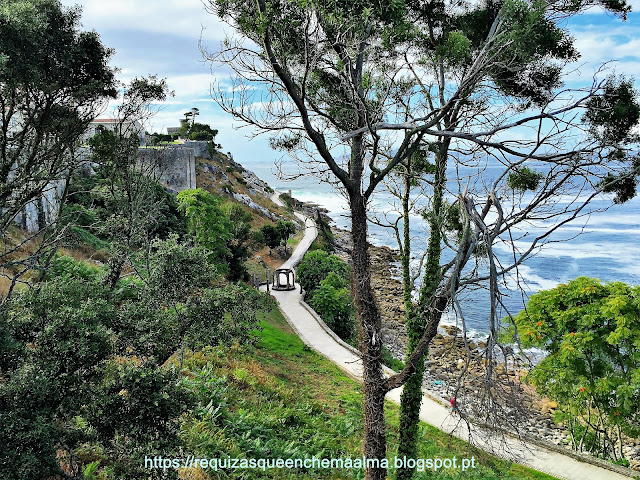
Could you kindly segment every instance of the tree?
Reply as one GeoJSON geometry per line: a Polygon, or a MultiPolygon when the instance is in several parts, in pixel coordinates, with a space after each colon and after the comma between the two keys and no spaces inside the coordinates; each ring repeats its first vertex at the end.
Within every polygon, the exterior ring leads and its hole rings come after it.
{"type": "Polygon", "coordinates": [[[272,248],[276,248],[280,244],[280,240],[279,235],[274,225],[269,224],[265,224],[260,230],[264,242],[269,248],[269,253],[271,253],[272,248]]]}
{"type": "Polygon", "coordinates": [[[0,387],[0,426],[2,437],[12,444],[14,448],[3,451],[0,463],[0,472],[4,478],[45,478],[62,474],[57,453],[60,449],[71,456],[74,447],[86,437],[76,430],[72,418],[79,413],[81,407],[94,401],[94,390],[100,379],[100,369],[112,351],[112,334],[108,329],[116,310],[105,301],[105,293],[98,285],[62,277],[12,297],[4,306],[0,322],[15,352],[9,364],[3,363],[3,381],[0,387]]]}
{"type": "Polygon", "coordinates": [[[205,247],[180,244],[174,236],[166,240],[156,242],[154,246],[155,251],[151,258],[151,268],[145,295],[149,300],[167,310],[175,320],[169,325],[170,333],[169,349],[162,349],[169,355],[158,360],[160,364],[164,363],[179,346],[181,361],[185,349],[208,345],[214,346],[223,345],[228,346],[235,341],[243,343],[250,342],[253,337],[252,332],[260,326],[256,315],[259,310],[274,305],[269,297],[257,291],[238,285],[229,285],[219,288],[213,288],[217,266],[210,263],[210,254],[205,247]]]}
{"type": "Polygon", "coordinates": [[[289,221],[282,220],[278,220],[275,227],[280,240],[280,244],[285,246],[285,250],[286,252],[288,239],[295,234],[296,230],[295,224],[293,222],[289,221]]]}
{"type": "Polygon", "coordinates": [[[111,240],[111,256],[109,260],[109,272],[104,281],[113,290],[124,267],[129,261],[131,252],[140,249],[149,248],[152,240],[166,225],[161,215],[171,213],[171,201],[158,189],[156,165],[138,162],[139,136],[143,129],[143,124],[155,113],[151,107],[153,102],[165,100],[168,95],[173,95],[169,91],[165,80],[152,75],[148,77],[134,78],[127,87],[123,95],[122,102],[115,110],[114,115],[117,121],[113,131],[102,129],[88,142],[93,160],[99,167],[101,178],[108,180],[102,189],[95,189],[94,194],[101,194],[101,199],[113,213],[100,227],[105,235],[111,240]]]}
{"type": "Polygon", "coordinates": [[[178,197],[179,206],[187,217],[189,231],[197,243],[208,249],[211,253],[211,260],[221,269],[226,272],[227,267],[225,261],[230,252],[227,244],[231,237],[231,222],[221,207],[221,200],[203,189],[188,189],[179,192],[178,197]]]}
{"type": "Polygon", "coordinates": [[[341,338],[348,341],[352,339],[354,333],[353,308],[353,300],[350,291],[348,282],[335,272],[330,272],[320,283],[317,288],[308,292],[307,299],[309,304],[327,323],[329,327],[333,331],[341,338]]]}
{"type": "Polygon", "coordinates": [[[282,220],[278,220],[275,226],[270,224],[265,224],[260,230],[264,243],[269,247],[269,251],[271,254],[271,249],[276,248],[284,244],[286,250],[286,244],[289,237],[296,232],[296,228],[293,222],[282,220]]]}
{"type": "MultiPolygon", "coordinates": [[[[558,402],[560,415],[568,425],[573,448],[577,450],[587,449],[597,454],[617,460],[624,458],[620,434],[636,437],[640,435],[640,415],[637,408],[640,400],[640,287],[614,282],[603,285],[596,279],[581,277],[553,289],[539,292],[529,298],[526,308],[514,316],[514,323],[523,347],[541,347],[549,354],[526,375],[538,392],[558,402]]],[[[510,339],[516,331],[512,327],[510,339]]]]}
{"type": "Polygon", "coordinates": [[[145,458],[150,451],[179,456],[182,444],[179,434],[180,425],[178,421],[181,415],[192,407],[193,399],[191,394],[180,381],[179,373],[174,369],[159,368],[157,364],[148,361],[140,364],[134,360],[118,364],[114,362],[107,367],[103,382],[96,388],[96,400],[86,407],[84,415],[93,435],[93,440],[98,440],[103,447],[103,452],[108,456],[110,473],[121,480],[134,480],[142,477],[158,479],[179,479],[177,471],[150,471],[145,464],[145,458]]]}
{"type": "MultiPolygon", "coordinates": [[[[414,103],[417,99],[412,91],[397,100],[409,125],[379,123],[380,128],[398,128],[408,134],[418,123],[416,117],[433,115],[453,102],[457,105],[443,115],[433,133],[426,134],[421,149],[403,160],[405,196],[402,201],[403,236],[396,230],[402,252],[408,337],[407,365],[415,362],[416,373],[408,379],[402,394],[399,454],[414,457],[422,383],[423,360],[413,355],[421,343],[424,350],[433,334],[447,303],[461,322],[466,340],[463,310],[455,298],[461,289],[471,286],[489,288],[491,307],[489,325],[491,333],[486,351],[487,375],[484,409],[474,412],[488,423],[501,424],[511,430],[517,430],[517,396],[495,375],[491,366],[499,323],[496,313],[502,306],[499,279],[512,270],[516,283],[520,282],[518,267],[536,247],[546,243],[564,223],[589,212],[588,203],[579,200],[581,187],[593,192],[614,191],[618,202],[633,196],[637,179],[638,159],[632,152],[637,141],[628,125],[637,125],[640,111],[630,80],[612,77],[572,93],[569,100],[562,101],[561,67],[577,55],[570,37],[559,25],[558,19],[578,12],[588,4],[560,7],[538,3],[527,6],[519,2],[496,4],[488,3],[448,16],[430,5],[422,5],[409,14],[429,42],[408,47],[402,52],[406,59],[416,55],[420,61],[408,63],[410,86],[421,92],[418,108],[414,103]],[[408,235],[411,209],[416,206],[415,187],[429,200],[425,215],[430,236],[416,272],[410,272],[411,243],[408,235]],[[516,132],[519,125],[531,125],[537,136],[527,143],[509,139],[510,131],[516,132]],[[468,185],[451,185],[447,177],[453,163],[468,176],[468,185]],[[520,234],[532,218],[549,222],[540,235],[520,234]],[[503,166],[498,173],[485,174],[483,156],[493,158],[503,166]],[[416,306],[411,304],[411,292],[420,273],[423,277],[416,306]],[[494,254],[494,242],[512,252],[512,259],[494,254]],[[575,200],[568,208],[556,195],[565,195],[575,200]],[[591,135],[575,136],[577,128],[589,129],[591,135]],[[445,201],[446,190],[456,199],[452,205],[445,201]],[[605,182],[593,188],[590,175],[605,182]],[[473,262],[471,275],[459,268],[473,262]],[[485,183],[488,176],[491,186],[472,186],[475,182],[485,183]],[[505,98],[513,108],[499,106],[505,98]],[[451,77],[457,89],[450,94],[451,77]],[[474,120],[481,117],[491,129],[474,120]],[[610,168],[618,170],[617,174],[604,173],[610,168]],[[574,142],[570,147],[561,144],[570,139],[574,142]],[[481,265],[488,259],[489,271],[481,265]],[[476,170],[464,168],[475,163],[476,170]],[[498,221],[486,221],[494,215],[498,221]]],[[[622,3],[605,6],[624,16],[628,8],[622,3]]],[[[397,478],[410,479],[413,471],[404,468],[397,478]]]]}
{"type": "MultiPolygon", "coordinates": [[[[435,319],[419,314],[415,308],[413,297],[417,279],[423,272],[425,284],[421,290],[418,305],[432,303],[439,283],[442,279],[442,269],[440,264],[443,250],[442,244],[448,230],[454,229],[460,233],[462,229],[456,209],[446,204],[444,197],[446,177],[447,154],[449,146],[448,142],[437,142],[432,145],[433,164],[429,163],[430,157],[424,150],[418,150],[401,162],[385,182],[387,189],[401,203],[396,218],[392,222],[373,219],[376,224],[393,229],[398,244],[403,282],[403,300],[405,308],[405,322],[408,339],[406,361],[410,360],[424,334],[426,325],[435,319]],[[411,217],[420,211],[419,202],[424,194],[431,198],[430,209],[421,211],[429,227],[429,236],[426,249],[421,257],[417,268],[412,269],[411,264],[413,251],[410,231],[411,217]],[[422,184],[422,177],[433,176],[431,183],[433,190],[430,195],[419,188],[422,184]],[[449,212],[454,214],[455,222],[445,220],[449,212]]],[[[417,453],[416,447],[425,363],[424,356],[416,361],[414,373],[407,379],[401,395],[398,457],[415,458],[417,453]]],[[[397,479],[411,479],[414,469],[405,465],[398,469],[397,479]]]]}
{"type": "Polygon", "coordinates": [[[189,134],[188,138],[192,140],[209,141],[215,141],[215,137],[218,135],[218,130],[210,127],[211,125],[194,122],[191,127],[191,130],[189,134]]]}
{"type": "Polygon", "coordinates": [[[251,238],[251,223],[253,217],[243,206],[233,203],[228,203],[222,207],[228,216],[231,223],[231,229],[232,237],[228,244],[230,255],[228,259],[229,271],[228,277],[230,281],[248,280],[248,272],[244,262],[250,256],[249,245],[251,238]]]}
{"type": "Polygon", "coordinates": [[[0,477],[5,478],[47,478],[64,475],[62,467],[77,478],[84,463],[81,451],[103,458],[118,478],[140,478],[143,470],[153,478],[177,478],[177,472],[150,471],[144,468],[144,455],[154,451],[179,452],[179,416],[189,408],[190,400],[174,367],[168,361],[178,351],[208,345],[218,347],[254,343],[260,323],[258,313],[262,308],[273,308],[273,300],[267,295],[240,285],[212,286],[215,272],[208,262],[208,252],[202,247],[179,244],[175,236],[153,243],[148,277],[132,275],[118,280],[117,288],[109,290],[98,276],[74,271],[51,278],[13,296],[0,310],[0,333],[2,381],[0,385],[0,433],[13,447],[0,453],[0,477]]]}
{"type": "Polygon", "coordinates": [[[193,107],[189,112],[185,112],[184,115],[185,118],[180,120],[181,125],[179,131],[181,138],[189,138],[196,124],[195,120],[199,113],[199,108],[193,107]]]}
{"type": "MultiPolygon", "coordinates": [[[[116,82],[113,69],[106,65],[113,52],[103,46],[96,32],[82,32],[78,30],[80,13],[78,9],[64,9],[58,0],[37,0],[30,2],[6,0],[0,11],[0,235],[4,236],[9,226],[22,214],[23,226],[26,221],[25,207],[36,212],[36,233],[41,233],[55,221],[58,199],[65,195],[65,186],[70,174],[82,161],[77,154],[78,144],[90,122],[101,110],[108,99],[116,97],[116,82]]],[[[17,257],[23,246],[34,238],[29,236],[0,256],[0,264],[11,269],[18,269],[17,276],[12,279],[12,288],[20,275],[33,266],[34,261],[46,246],[56,242],[58,235],[49,233],[42,240],[45,245],[27,258],[17,257]]]]}
{"type": "MultiPolygon", "coordinates": [[[[364,2],[302,2],[221,0],[209,3],[212,10],[252,44],[228,39],[217,54],[203,53],[211,61],[224,62],[236,71],[232,95],[218,88],[215,98],[222,108],[263,133],[275,134],[272,144],[299,159],[320,177],[339,186],[349,202],[355,298],[363,366],[365,405],[364,456],[382,461],[386,454],[384,394],[402,385],[416,372],[448,304],[462,315],[456,295],[461,287],[480,286],[490,291],[489,340],[486,353],[488,379],[494,378],[492,352],[497,340],[500,300],[499,279],[510,273],[517,275],[519,265],[565,223],[588,212],[588,201],[580,201],[580,193],[613,190],[620,196],[635,184],[638,166],[632,155],[636,138],[630,133],[639,116],[632,84],[628,79],[597,80],[585,89],[561,90],[562,68],[577,55],[572,38],[557,24],[590,6],[599,5],[624,17],[629,8],[624,2],[527,3],[511,0],[499,3],[397,2],[387,5],[364,2]],[[444,235],[433,241],[435,257],[429,262],[416,309],[415,347],[408,357],[404,371],[385,379],[381,366],[381,317],[371,286],[367,234],[367,212],[373,194],[394,169],[420,151],[433,160],[424,180],[432,186],[432,238],[450,216],[443,200],[447,185],[446,170],[449,160],[465,173],[469,183],[458,182],[454,196],[460,230],[451,241],[444,235]],[[503,189],[509,173],[535,162],[545,167],[532,199],[503,189]],[[542,216],[553,224],[541,234],[524,234],[529,243],[524,249],[511,239],[524,238],[517,225],[542,216]],[[484,249],[487,267],[468,265],[478,248],[484,249]],[[501,241],[512,251],[509,260],[499,258],[492,248],[501,241]],[[502,168],[490,181],[485,174],[488,157],[502,168]],[[449,246],[453,256],[440,266],[442,244],[449,246]],[[561,193],[576,199],[568,208],[558,200],[561,193]],[[519,139],[521,128],[534,132],[528,141],[519,139]],[[260,81],[265,90],[253,88],[260,81]]],[[[383,465],[367,468],[367,479],[383,479],[387,471],[383,465]]],[[[487,393],[488,412],[500,408],[491,393],[487,393]]]]}

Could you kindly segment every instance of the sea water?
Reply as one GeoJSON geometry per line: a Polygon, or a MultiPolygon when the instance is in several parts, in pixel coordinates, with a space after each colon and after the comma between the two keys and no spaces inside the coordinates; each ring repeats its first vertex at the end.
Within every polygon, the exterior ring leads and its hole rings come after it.
{"type": "MultiPolygon", "coordinates": [[[[614,205],[610,195],[603,195],[593,199],[589,204],[590,214],[561,227],[550,237],[550,241],[519,267],[517,274],[506,275],[502,280],[500,287],[506,309],[501,310],[500,315],[514,314],[521,310],[528,297],[539,290],[549,289],[578,277],[585,276],[597,278],[604,282],[620,281],[632,284],[640,284],[640,196],[622,205],[614,205]]],[[[291,190],[293,196],[299,200],[316,203],[326,208],[338,228],[349,228],[349,218],[346,198],[331,186],[313,177],[304,177],[291,181],[284,181],[278,178],[272,165],[256,162],[242,162],[245,167],[251,170],[277,190],[286,191],[291,190]]],[[[459,295],[466,326],[472,333],[483,335],[488,331],[489,299],[485,284],[479,288],[466,290],[459,295]]],[[[427,223],[418,215],[414,215],[411,221],[412,246],[418,252],[425,247],[428,236],[427,223]]],[[[390,230],[371,223],[369,227],[369,239],[372,244],[397,248],[395,237],[390,230]]],[[[390,205],[393,197],[382,192],[375,196],[370,206],[379,217],[395,218],[390,205]]],[[[530,243],[530,238],[543,232],[545,225],[528,225],[525,238],[516,242],[517,247],[523,248],[530,243]]],[[[503,168],[498,164],[488,164],[483,174],[484,178],[494,178],[503,168]]],[[[496,254],[506,261],[511,251],[504,245],[496,245],[496,254]]],[[[443,323],[456,323],[456,317],[449,310],[443,323]]],[[[455,182],[456,172],[450,171],[447,176],[455,182]]],[[[451,191],[455,192],[458,186],[450,184],[451,191]]]]}

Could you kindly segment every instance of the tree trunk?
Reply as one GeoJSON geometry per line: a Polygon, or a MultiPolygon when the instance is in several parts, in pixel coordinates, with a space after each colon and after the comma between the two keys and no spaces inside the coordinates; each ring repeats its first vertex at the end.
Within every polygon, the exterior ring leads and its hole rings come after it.
{"type": "Polygon", "coordinates": [[[109,269],[107,274],[103,280],[103,285],[107,287],[112,292],[115,288],[125,264],[126,259],[123,254],[116,253],[109,259],[108,264],[109,269]]]}
{"type": "MultiPolygon", "coordinates": [[[[441,220],[443,216],[443,201],[446,178],[446,162],[449,142],[440,145],[440,150],[436,157],[437,170],[435,176],[433,199],[433,210],[429,219],[430,234],[428,244],[424,280],[420,293],[419,305],[430,305],[441,280],[440,262],[442,249],[441,242],[441,220]]],[[[419,418],[422,396],[422,386],[425,369],[426,351],[416,365],[416,372],[406,381],[401,395],[398,458],[417,458],[417,441],[419,418]]],[[[408,270],[408,264],[411,252],[410,246],[408,194],[403,202],[405,247],[404,251],[403,266],[407,271],[404,276],[405,290],[406,323],[408,339],[406,359],[410,358],[424,334],[427,325],[434,321],[440,321],[420,309],[410,308],[410,290],[408,270]]],[[[411,480],[415,469],[404,466],[397,471],[397,480],[411,480]]],[[[410,184],[407,180],[404,187],[408,191],[410,184]]]]}
{"type": "Polygon", "coordinates": [[[379,309],[372,293],[370,271],[370,260],[367,239],[367,224],[365,200],[360,193],[350,193],[351,220],[352,224],[351,232],[353,244],[352,261],[353,259],[355,301],[359,318],[360,332],[360,350],[362,355],[364,390],[364,438],[363,453],[368,460],[379,459],[378,465],[367,465],[366,472],[366,480],[385,480],[387,470],[381,466],[386,456],[386,428],[384,410],[385,385],[381,363],[381,350],[382,344],[380,336],[381,320],[379,309]]]}

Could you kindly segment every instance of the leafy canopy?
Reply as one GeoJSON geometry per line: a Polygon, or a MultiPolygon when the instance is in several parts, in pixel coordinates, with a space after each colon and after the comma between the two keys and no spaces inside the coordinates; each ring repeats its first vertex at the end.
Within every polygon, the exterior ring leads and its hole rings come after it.
{"type": "Polygon", "coordinates": [[[355,331],[355,319],[354,315],[355,311],[353,300],[348,282],[338,274],[334,272],[330,272],[320,283],[319,286],[308,294],[306,299],[309,304],[326,322],[329,327],[341,338],[345,340],[349,340],[353,338],[355,331]]]}
{"type": "Polygon", "coordinates": [[[338,257],[321,250],[317,250],[306,253],[296,270],[297,278],[303,289],[309,292],[318,288],[320,284],[329,274],[334,273],[343,281],[345,285],[349,283],[351,272],[349,265],[344,262],[338,257]]]}
{"type": "Polygon", "coordinates": [[[212,258],[222,265],[222,260],[230,254],[227,243],[232,237],[232,223],[221,207],[221,200],[203,189],[188,189],[180,192],[177,197],[180,208],[187,217],[189,232],[198,244],[212,252],[212,258]]]}
{"type": "Polygon", "coordinates": [[[640,287],[617,282],[603,284],[598,280],[585,277],[580,277],[566,284],[562,284],[553,289],[537,293],[529,299],[526,310],[522,310],[513,318],[524,347],[540,347],[548,351],[548,356],[535,366],[528,377],[541,393],[557,400],[561,407],[581,417],[596,416],[603,425],[609,428],[619,426],[627,435],[636,436],[640,434],[640,417],[637,407],[640,403],[640,287]]]}
{"type": "Polygon", "coordinates": [[[4,0],[0,6],[0,146],[0,233],[4,231],[18,213],[31,201],[39,197],[43,190],[51,187],[51,183],[65,178],[79,163],[73,152],[89,123],[98,113],[108,99],[117,97],[117,84],[113,70],[107,64],[113,52],[103,46],[97,33],[79,31],[80,14],[78,9],[64,9],[58,0],[4,0]]]}

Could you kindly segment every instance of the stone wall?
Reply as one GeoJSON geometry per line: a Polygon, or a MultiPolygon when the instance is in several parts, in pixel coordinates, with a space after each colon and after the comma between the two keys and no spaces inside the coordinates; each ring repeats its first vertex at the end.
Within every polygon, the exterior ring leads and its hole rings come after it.
{"type": "MultiPolygon", "coordinates": [[[[161,183],[174,193],[187,189],[196,188],[196,177],[195,156],[201,156],[209,158],[208,142],[188,142],[188,144],[172,145],[160,148],[138,148],[138,167],[156,178],[161,183]]],[[[58,180],[50,183],[39,198],[29,203],[15,218],[16,223],[29,232],[37,232],[54,221],[59,210],[60,198],[64,189],[65,180],[58,180]]],[[[90,151],[86,148],[80,148],[76,153],[80,160],[87,162],[84,167],[90,175],[94,173],[90,158],[90,151]]]]}
{"type": "Polygon", "coordinates": [[[211,156],[209,150],[209,142],[205,141],[187,141],[184,143],[184,147],[191,148],[194,150],[195,156],[204,158],[211,159],[211,156]]]}
{"type": "Polygon", "coordinates": [[[63,193],[65,185],[65,180],[57,180],[48,184],[40,197],[28,203],[22,212],[17,215],[15,219],[16,223],[29,232],[37,232],[54,222],[57,216],[60,204],[60,199],[63,193]]]}
{"type": "MultiPolygon", "coordinates": [[[[139,167],[146,171],[150,171],[155,177],[171,191],[176,193],[186,189],[196,188],[196,176],[195,159],[196,153],[194,149],[185,147],[180,145],[157,148],[140,148],[138,157],[139,167]]],[[[207,143],[205,142],[189,142],[192,143],[207,143]]]]}

